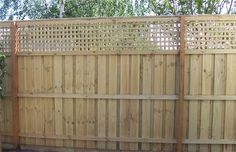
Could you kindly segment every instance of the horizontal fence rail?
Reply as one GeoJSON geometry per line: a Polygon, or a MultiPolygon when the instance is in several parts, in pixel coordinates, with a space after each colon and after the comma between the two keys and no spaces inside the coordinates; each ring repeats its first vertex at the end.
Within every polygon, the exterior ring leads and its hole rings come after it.
{"type": "Polygon", "coordinates": [[[5,96],[0,103],[0,125],[3,142],[13,144],[17,146],[29,146],[60,147],[86,149],[161,151],[165,152],[174,151],[234,152],[236,148],[236,82],[235,78],[236,72],[236,15],[222,16],[206,15],[204,16],[175,16],[120,18],[104,18],[64,19],[6,22],[0,22],[0,51],[6,55],[7,73],[4,84],[5,96]]]}

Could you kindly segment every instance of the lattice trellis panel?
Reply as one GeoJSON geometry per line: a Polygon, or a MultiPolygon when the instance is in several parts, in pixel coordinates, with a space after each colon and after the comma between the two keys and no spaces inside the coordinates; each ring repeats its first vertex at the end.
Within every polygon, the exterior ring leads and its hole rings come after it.
{"type": "Polygon", "coordinates": [[[194,18],[189,21],[187,20],[185,25],[186,27],[186,49],[189,50],[195,50],[216,49],[221,49],[219,50],[228,49],[236,49],[236,20],[220,20],[217,18],[213,18],[210,20],[206,19],[202,20],[193,20],[194,18]]]}
{"type": "Polygon", "coordinates": [[[12,23],[8,22],[1,22],[0,25],[0,51],[3,52],[11,52],[10,43],[11,43],[10,28],[10,24],[12,23]]]}
{"type": "Polygon", "coordinates": [[[18,23],[19,28],[19,52],[32,51],[112,51],[135,50],[171,50],[177,50],[178,44],[178,39],[179,21],[177,17],[165,18],[160,18],[155,17],[151,18],[128,19],[115,19],[75,20],[64,20],[55,22],[53,21],[47,21],[21,22],[18,23]]]}

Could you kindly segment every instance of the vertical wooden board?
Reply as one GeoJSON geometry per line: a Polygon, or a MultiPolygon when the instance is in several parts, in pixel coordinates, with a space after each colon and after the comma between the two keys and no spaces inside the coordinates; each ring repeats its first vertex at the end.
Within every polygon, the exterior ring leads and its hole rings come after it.
{"type": "MultiPolygon", "coordinates": [[[[43,59],[43,90],[41,90],[45,93],[53,93],[54,89],[53,88],[53,57],[51,56],[44,56],[43,59]]],[[[53,99],[49,98],[45,98],[47,99],[42,99],[42,101],[44,104],[44,121],[45,135],[53,135],[54,133],[54,103],[53,99]]],[[[55,141],[52,139],[46,139],[45,142],[46,145],[55,145],[55,141]]]]}
{"type": "MultiPolygon", "coordinates": [[[[131,58],[131,67],[130,72],[131,70],[130,79],[130,94],[133,95],[139,95],[139,90],[140,66],[140,56],[138,55],[132,55],[131,58]]],[[[130,138],[138,138],[139,126],[139,100],[130,100],[130,111],[129,109],[130,114],[129,114],[131,118],[130,121],[130,138]]],[[[130,143],[130,150],[138,150],[138,143],[130,143]]]]}
{"type": "MultiPolygon", "coordinates": [[[[154,79],[153,77],[154,83],[153,81],[154,85],[154,95],[163,95],[164,93],[164,84],[165,80],[164,75],[164,56],[162,55],[155,55],[154,58],[154,79]]],[[[154,126],[153,137],[156,138],[160,139],[163,138],[162,128],[163,124],[163,102],[162,100],[160,101],[154,101],[154,126]]],[[[161,144],[154,144],[152,150],[157,151],[161,151],[161,144]]]]}
{"type": "MultiPolygon", "coordinates": [[[[165,73],[166,71],[165,93],[168,95],[173,95],[175,94],[175,90],[176,70],[176,56],[174,55],[167,55],[166,58],[166,67],[165,65],[166,70],[165,73]]],[[[175,102],[170,100],[166,100],[165,105],[165,125],[164,134],[164,138],[168,139],[172,139],[174,138],[174,134],[175,122],[174,124],[175,118],[175,102]]],[[[166,151],[172,151],[176,148],[173,147],[173,145],[167,144],[165,144],[163,148],[165,152],[166,151]]]]}
{"type": "MultiPolygon", "coordinates": [[[[215,55],[215,60],[214,85],[214,95],[224,95],[225,93],[225,80],[226,76],[225,65],[225,56],[223,55],[215,55]]],[[[224,117],[223,119],[224,111],[224,101],[214,101],[213,105],[213,109],[212,134],[212,138],[215,139],[221,139],[223,136],[223,127],[224,117]]],[[[213,152],[221,152],[222,150],[222,146],[220,145],[212,145],[211,150],[213,152]]]]}
{"type": "Polygon", "coordinates": [[[182,15],[179,19],[180,22],[179,27],[179,46],[177,47],[178,49],[179,54],[177,62],[176,73],[176,82],[176,94],[177,92],[179,96],[178,98],[178,102],[176,105],[176,111],[177,119],[175,119],[175,134],[177,142],[176,148],[177,152],[182,152],[184,149],[183,141],[184,139],[184,114],[185,92],[184,88],[185,84],[185,78],[184,80],[185,72],[185,48],[186,50],[185,41],[185,17],[183,16],[182,15]]]}
{"type": "MultiPolygon", "coordinates": [[[[98,122],[97,129],[98,137],[106,137],[106,100],[102,99],[99,99],[97,105],[98,103],[97,109],[98,107],[98,114],[97,112],[98,118],[98,122]]],[[[98,90],[98,94],[106,94],[106,80],[107,82],[106,73],[106,56],[98,56],[98,90]]],[[[97,144],[97,148],[100,149],[105,149],[106,147],[106,143],[104,142],[98,142],[97,144]]]]}
{"type": "MultiPolygon", "coordinates": [[[[87,56],[87,70],[86,74],[87,88],[86,93],[89,94],[95,94],[95,79],[96,81],[95,74],[95,62],[96,64],[95,60],[96,60],[95,56],[87,56]]],[[[96,134],[96,121],[95,100],[93,99],[87,99],[87,132],[87,136],[95,136],[96,134]]],[[[96,142],[92,141],[88,141],[87,144],[87,148],[95,148],[96,146],[96,142]]]]}
{"type": "MultiPolygon", "coordinates": [[[[3,102],[3,106],[4,110],[3,115],[4,119],[3,125],[4,123],[4,132],[10,134],[14,133],[13,132],[13,123],[12,111],[13,101],[11,97],[5,97],[2,102],[3,102]]],[[[5,75],[4,80],[3,84],[4,82],[3,88],[4,86],[4,93],[12,95],[12,80],[13,82],[12,75],[12,57],[6,57],[5,60],[6,65],[5,69],[7,73],[5,75]]],[[[10,136],[5,136],[4,139],[5,142],[10,142],[10,136]]]]}
{"type": "MultiPolygon", "coordinates": [[[[62,89],[63,81],[62,77],[63,73],[62,64],[62,56],[54,56],[54,69],[53,67],[54,73],[54,93],[62,93],[62,89]]],[[[63,99],[61,98],[56,98],[54,99],[55,103],[55,135],[58,136],[63,136],[63,99]]],[[[57,140],[56,141],[56,146],[63,146],[63,140],[59,140],[61,139],[57,140]]]]}
{"type": "MultiPolygon", "coordinates": [[[[108,88],[109,86],[108,93],[112,95],[118,94],[117,93],[117,84],[118,78],[117,74],[118,74],[117,64],[118,64],[117,60],[117,56],[113,55],[115,56],[111,55],[113,56],[109,56],[109,75],[108,79],[109,81],[108,88]]],[[[117,125],[117,100],[109,100],[108,105],[108,137],[116,137],[117,125]]],[[[108,142],[107,147],[109,149],[116,149],[116,143],[114,142],[108,142]]]]}
{"type": "MultiPolygon", "coordinates": [[[[27,105],[28,101],[28,98],[24,98],[24,108],[23,106],[24,110],[24,115],[25,113],[24,118],[24,133],[27,134],[28,134],[28,129],[27,131],[28,125],[27,127],[28,120],[28,116],[27,118],[28,112],[28,103],[27,105]]],[[[24,92],[27,93],[28,93],[28,89],[27,86],[28,88],[27,82],[28,84],[28,76],[27,78],[28,73],[27,70],[28,72],[27,59],[29,57],[24,57],[24,92]]],[[[24,141],[25,143],[26,145],[28,141],[26,137],[24,141]]]]}
{"type": "MultiPolygon", "coordinates": [[[[125,95],[125,94],[129,94],[130,87],[129,84],[130,78],[129,67],[129,57],[130,59],[129,55],[122,55],[121,58],[121,73],[120,90],[120,94],[125,95]]],[[[127,100],[120,100],[120,136],[121,138],[130,136],[129,135],[129,102],[131,101],[127,100]]],[[[120,149],[124,150],[128,150],[129,148],[129,144],[127,143],[120,143],[120,149]]]]}
{"type": "MultiPolygon", "coordinates": [[[[143,89],[142,91],[144,95],[151,95],[152,93],[152,73],[152,56],[150,55],[144,55],[143,58],[143,85],[143,89]]],[[[143,100],[142,103],[142,138],[150,138],[151,122],[150,118],[151,118],[150,112],[151,108],[151,101],[149,100],[143,100]]],[[[146,143],[142,143],[142,150],[150,150],[150,144],[146,143]]]]}
{"type": "MultiPolygon", "coordinates": [[[[184,79],[185,83],[185,87],[184,85],[185,91],[184,90],[185,94],[186,95],[190,94],[189,92],[190,88],[189,90],[190,82],[190,55],[185,55],[185,81],[184,79]]],[[[184,136],[186,140],[188,137],[188,129],[187,125],[188,127],[189,113],[189,102],[185,100],[184,107],[184,133],[185,136],[184,136]]],[[[188,150],[186,145],[184,148],[185,152],[186,151],[188,150]]]]}
{"type": "MultiPolygon", "coordinates": [[[[2,101],[2,124],[3,122],[2,128],[2,132],[6,132],[6,111],[7,113],[6,106],[6,101],[2,101]]],[[[3,141],[6,141],[7,139],[8,138],[4,136],[3,141]]]]}
{"type": "MultiPolygon", "coordinates": [[[[2,134],[4,131],[4,110],[2,109],[4,109],[3,105],[3,101],[1,98],[0,107],[0,111],[1,109],[0,114],[0,130],[2,134]]],[[[6,141],[5,140],[5,139],[4,135],[0,135],[2,136],[0,137],[2,142],[6,141]]]]}
{"type": "MultiPolygon", "coordinates": [[[[33,123],[34,119],[33,116],[34,112],[33,109],[34,99],[32,98],[27,98],[26,101],[26,114],[27,112],[26,119],[26,133],[30,135],[33,134],[34,134],[33,127],[33,123]]],[[[25,58],[26,73],[25,78],[26,76],[26,89],[27,93],[32,93],[33,85],[33,66],[32,57],[30,56],[25,58]]],[[[30,138],[26,138],[26,144],[34,144],[35,140],[36,139],[30,138]]]]}
{"type": "MultiPolygon", "coordinates": [[[[9,97],[5,97],[5,99],[1,99],[1,104],[0,102],[1,110],[0,108],[1,116],[1,120],[0,125],[1,133],[5,133],[9,132],[7,119],[7,114],[9,110],[8,108],[7,110],[7,102],[8,104],[11,99],[11,97],[9,100],[9,97]]],[[[3,85],[4,93],[7,94],[11,95],[13,93],[9,92],[9,90],[11,87],[9,86],[10,74],[11,70],[9,71],[10,67],[11,68],[9,64],[8,66],[9,61],[8,60],[9,57],[5,59],[7,61],[5,61],[7,65],[6,69],[5,67],[6,72],[5,79],[4,77],[3,85]]],[[[4,142],[8,141],[8,137],[3,135],[1,137],[1,141],[4,142]]]]}
{"type": "Polygon", "coordinates": [[[5,69],[7,73],[5,75],[4,80],[3,84],[4,82],[4,91],[7,95],[8,94],[12,93],[12,57],[6,57],[5,60],[6,65],[5,69]]]}
{"type": "MultiPolygon", "coordinates": [[[[63,110],[65,119],[64,124],[65,122],[65,135],[68,136],[73,136],[73,123],[74,125],[73,118],[73,99],[71,99],[67,98],[69,99],[64,99],[63,110]]],[[[73,93],[73,56],[65,56],[65,63],[64,61],[65,67],[65,93],[73,93]]],[[[64,145],[68,147],[72,147],[73,145],[73,141],[71,140],[65,140],[64,145]]]]}
{"type": "MultiPolygon", "coordinates": [[[[7,127],[7,122],[8,124],[7,120],[8,122],[7,115],[8,111],[7,106],[8,99],[6,100],[4,100],[2,106],[3,104],[3,132],[5,133],[9,133],[9,131],[7,127]]],[[[7,142],[8,140],[8,136],[4,136],[3,141],[3,142],[7,142]]]]}
{"type": "MultiPolygon", "coordinates": [[[[19,57],[18,60],[18,76],[19,84],[18,88],[19,93],[24,93],[25,91],[25,70],[24,61],[24,57],[19,57]]],[[[25,99],[23,98],[19,98],[20,118],[20,134],[25,134],[25,99]]],[[[24,144],[25,142],[25,138],[23,137],[20,138],[20,143],[24,144]]]]}
{"type": "MultiPolygon", "coordinates": [[[[235,118],[235,101],[225,101],[225,108],[224,133],[224,139],[235,139],[235,118]]],[[[236,64],[235,59],[236,61],[236,55],[230,54],[228,55],[227,56],[227,61],[226,66],[227,64],[226,71],[227,72],[226,75],[226,95],[235,95],[236,93],[236,83],[235,79],[236,71],[236,64]]],[[[224,145],[223,150],[225,152],[232,152],[233,150],[233,146],[231,145],[224,145]]]]}
{"type": "MultiPolygon", "coordinates": [[[[36,109],[35,111],[36,107],[35,102],[36,102],[36,98],[32,98],[31,98],[29,103],[28,101],[29,107],[29,112],[30,110],[29,118],[30,134],[35,134],[36,132],[36,126],[35,122],[36,116],[36,109]]],[[[30,57],[30,63],[27,64],[30,64],[29,71],[28,70],[29,74],[28,72],[29,77],[28,80],[30,94],[31,93],[35,92],[35,81],[38,81],[34,79],[34,64],[35,66],[34,58],[32,57],[30,57]]],[[[31,144],[35,144],[36,143],[36,139],[34,138],[30,138],[32,139],[29,139],[31,144]]]]}
{"type": "MultiPolygon", "coordinates": [[[[3,99],[1,99],[0,102],[0,132],[3,133],[4,131],[4,108],[3,105],[4,107],[3,103],[3,99]]],[[[1,135],[1,138],[0,136],[2,142],[6,140],[5,139],[3,135],[1,135]]]]}
{"type": "MultiPolygon", "coordinates": [[[[14,126],[13,119],[13,110],[12,112],[13,100],[10,98],[8,97],[4,99],[6,111],[5,110],[6,114],[6,129],[5,131],[10,134],[14,133],[13,132],[13,124],[14,126]]],[[[4,91],[7,93],[11,93],[12,91],[12,74],[13,76],[12,69],[12,57],[6,57],[5,61],[7,65],[6,68],[7,74],[6,74],[4,79],[6,79],[3,81],[6,81],[5,87],[6,87],[4,91]]],[[[5,138],[6,143],[7,142],[12,142],[12,138],[7,136],[5,138]]]]}
{"type": "MultiPolygon", "coordinates": [[[[12,112],[13,100],[11,98],[7,97],[4,100],[3,98],[5,113],[4,112],[5,122],[5,132],[10,134],[13,133],[13,121],[12,112]]],[[[12,92],[12,64],[11,57],[6,57],[5,62],[7,65],[5,70],[7,71],[7,74],[5,75],[4,82],[5,80],[4,85],[3,87],[5,88],[4,92],[8,93],[6,94],[11,94],[12,92]]],[[[6,142],[10,142],[11,141],[11,137],[5,136],[5,140],[6,142]]]]}
{"type": "MultiPolygon", "coordinates": [[[[203,55],[202,64],[202,95],[210,95],[212,94],[212,90],[213,74],[214,76],[213,70],[214,66],[213,61],[213,56],[211,55],[203,55]]],[[[211,126],[210,124],[211,118],[210,120],[211,110],[211,101],[209,100],[208,100],[201,102],[200,128],[200,139],[209,139],[210,133],[209,131],[211,126]]],[[[208,152],[209,150],[209,145],[200,145],[200,151],[203,152],[208,152]]]]}
{"type": "MultiPolygon", "coordinates": [[[[76,99],[76,131],[75,135],[78,136],[86,136],[86,100],[82,99],[76,99]]],[[[75,92],[79,94],[83,94],[84,92],[84,85],[86,84],[85,81],[85,73],[87,72],[83,72],[86,70],[85,63],[86,59],[85,61],[86,56],[76,56],[76,66],[75,73],[76,71],[75,84],[76,84],[75,88],[75,92]]],[[[78,141],[75,146],[77,147],[84,148],[85,148],[85,141],[78,141]]]]}
{"type": "MultiPolygon", "coordinates": [[[[14,125],[13,116],[13,109],[12,108],[13,102],[10,98],[8,101],[6,101],[8,104],[7,108],[9,108],[9,109],[8,113],[9,111],[8,115],[9,127],[8,129],[10,130],[8,130],[10,135],[11,134],[13,133],[12,129],[13,131],[13,123],[14,125]]],[[[9,143],[10,143],[14,142],[14,138],[13,140],[11,136],[8,136],[7,140],[5,140],[9,143]]]]}
{"type": "MultiPolygon", "coordinates": [[[[43,135],[44,131],[44,116],[43,109],[44,107],[42,101],[41,103],[41,98],[36,98],[34,102],[35,108],[35,117],[33,121],[34,121],[35,127],[35,134],[39,135],[43,135]],[[37,120],[37,121],[34,120],[38,119],[37,120]]],[[[34,62],[34,69],[33,73],[34,77],[34,92],[37,93],[41,93],[42,89],[43,82],[42,65],[42,57],[40,56],[35,56],[33,60],[34,62]]],[[[40,138],[36,139],[36,145],[43,145],[43,139],[38,139],[40,138]]]]}
{"type": "MultiPolygon", "coordinates": [[[[190,58],[190,95],[200,95],[201,93],[201,75],[202,59],[200,55],[191,55],[190,58]]],[[[197,139],[198,137],[198,121],[199,105],[199,101],[195,100],[190,100],[189,103],[189,115],[188,134],[188,138],[191,139],[197,139]]],[[[195,145],[189,145],[188,148],[189,151],[197,151],[197,146],[195,145]]]]}
{"type": "MultiPolygon", "coordinates": [[[[6,99],[2,102],[4,102],[4,110],[5,108],[4,113],[4,115],[5,119],[4,117],[5,121],[4,124],[5,126],[4,133],[10,134],[14,133],[12,131],[12,116],[11,118],[12,114],[12,101],[9,97],[8,99],[6,99]]],[[[5,140],[3,141],[7,142],[11,142],[12,141],[10,136],[5,136],[5,140]]]]}

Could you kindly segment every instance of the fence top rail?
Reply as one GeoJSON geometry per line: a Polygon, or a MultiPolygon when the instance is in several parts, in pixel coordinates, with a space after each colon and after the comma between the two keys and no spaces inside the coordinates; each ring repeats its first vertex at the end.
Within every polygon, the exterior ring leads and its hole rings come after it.
{"type": "Polygon", "coordinates": [[[236,15],[197,15],[195,16],[185,16],[185,20],[188,21],[218,21],[216,20],[221,21],[236,21],[236,15]]]}
{"type": "Polygon", "coordinates": [[[65,18],[61,19],[57,18],[49,19],[44,19],[28,20],[24,20],[4,21],[0,21],[0,27],[3,26],[10,25],[12,21],[13,22],[16,22],[23,25],[25,24],[36,23],[49,23],[51,22],[55,24],[59,23],[74,21],[83,23],[104,22],[125,22],[142,21],[161,20],[179,20],[179,17],[184,16],[187,21],[191,21],[208,20],[236,20],[236,15],[234,14],[230,15],[180,15],[164,16],[166,15],[160,16],[144,16],[124,17],[87,17],[65,18]]]}
{"type": "Polygon", "coordinates": [[[10,21],[1,21],[0,24],[0,28],[7,27],[9,27],[9,29],[12,22],[10,21]]]}
{"type": "Polygon", "coordinates": [[[136,23],[145,22],[150,22],[157,21],[164,22],[173,21],[177,22],[179,19],[178,17],[174,16],[165,16],[157,17],[151,16],[149,17],[121,17],[103,18],[73,18],[55,19],[37,20],[19,21],[17,21],[17,22],[19,26],[36,25],[47,25],[66,24],[94,24],[92,23],[99,24],[99,23],[101,24],[105,23],[106,24],[113,23],[111,24],[118,23],[133,23],[138,22],[136,23]]]}
{"type": "Polygon", "coordinates": [[[124,17],[81,17],[69,18],[65,18],[59,19],[61,18],[45,19],[26,20],[2,21],[0,21],[0,26],[4,24],[7,25],[8,25],[12,22],[24,23],[39,22],[51,22],[58,21],[62,22],[67,21],[73,21],[77,20],[87,22],[97,21],[98,20],[102,22],[103,21],[113,21],[115,20],[123,22],[124,21],[142,20],[151,19],[149,20],[156,19],[164,20],[167,19],[179,19],[179,17],[184,16],[186,20],[210,20],[208,19],[215,20],[236,20],[236,14],[232,14],[230,15],[170,15],[152,16],[142,16],[124,17]]]}

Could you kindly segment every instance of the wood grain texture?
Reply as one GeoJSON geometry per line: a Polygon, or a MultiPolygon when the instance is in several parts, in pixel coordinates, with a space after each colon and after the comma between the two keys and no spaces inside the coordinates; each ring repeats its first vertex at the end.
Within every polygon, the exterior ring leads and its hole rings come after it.
{"type": "MultiPolygon", "coordinates": [[[[226,65],[225,61],[226,61],[225,55],[215,55],[215,63],[214,76],[215,74],[214,81],[214,95],[221,95],[225,94],[225,88],[226,72],[225,65],[226,65]]],[[[224,117],[224,102],[222,101],[216,101],[213,103],[213,107],[212,130],[212,138],[220,139],[223,138],[223,128],[224,120],[223,115],[224,117]]],[[[215,145],[211,147],[211,150],[215,152],[219,152],[223,150],[223,147],[220,145],[215,145]]]]}
{"type": "MultiPolygon", "coordinates": [[[[108,82],[109,80],[108,89],[108,94],[117,94],[118,92],[118,68],[117,70],[118,64],[118,58],[119,57],[111,55],[113,56],[109,56],[109,61],[108,70],[109,72],[108,77],[109,75],[108,82]]],[[[108,103],[108,134],[107,132],[108,137],[117,137],[118,121],[118,117],[117,113],[118,109],[118,100],[109,100],[108,103]]],[[[116,149],[116,142],[108,142],[107,147],[109,149],[116,149]]]]}
{"type": "MultiPolygon", "coordinates": [[[[228,139],[235,139],[235,134],[234,136],[235,128],[235,117],[236,113],[235,112],[235,102],[233,101],[226,101],[225,103],[225,107],[224,122],[224,133],[223,138],[228,139]]],[[[226,78],[225,83],[226,95],[231,95],[236,93],[236,84],[234,75],[236,74],[236,68],[235,55],[227,55],[226,58],[227,58],[226,65],[226,78]]],[[[226,145],[223,147],[223,151],[226,152],[232,152],[234,149],[235,148],[231,145],[226,145]]]]}
{"type": "MultiPolygon", "coordinates": [[[[102,99],[100,99],[97,103],[97,107],[98,109],[97,114],[98,120],[97,129],[98,137],[106,137],[106,127],[107,129],[106,122],[106,100],[102,99]]],[[[107,64],[106,60],[106,56],[99,56],[98,59],[98,93],[105,94],[106,94],[106,85],[107,77],[106,64],[107,64]]],[[[98,142],[97,144],[97,148],[100,149],[105,149],[106,147],[106,143],[104,142],[98,142]]]]}
{"type": "MultiPolygon", "coordinates": [[[[17,23],[12,21],[10,31],[11,31],[10,35],[11,41],[11,58],[12,62],[11,67],[12,79],[12,83],[11,83],[8,85],[12,84],[12,90],[11,88],[12,96],[12,119],[14,123],[12,124],[13,126],[14,141],[14,145],[17,149],[19,146],[19,142],[20,144],[19,137],[19,116],[19,101],[17,96],[18,90],[18,84],[19,86],[18,77],[18,65],[17,52],[19,51],[18,46],[18,35],[17,31],[18,31],[17,23]]],[[[8,69],[8,72],[10,72],[10,69],[8,69]]],[[[10,126],[7,128],[11,128],[10,126]]]]}
{"type": "MultiPolygon", "coordinates": [[[[76,117],[75,115],[76,123],[76,136],[82,135],[85,136],[86,134],[86,102],[82,99],[76,99],[76,117]]],[[[75,79],[75,92],[80,94],[84,93],[85,89],[84,91],[85,80],[86,82],[85,72],[86,68],[84,68],[86,64],[85,61],[86,61],[84,57],[80,56],[76,56],[76,66],[75,71],[76,75],[75,79]]],[[[84,148],[86,147],[85,142],[86,141],[78,141],[75,146],[77,147],[84,148]]]]}
{"type": "Polygon", "coordinates": [[[178,77],[179,81],[177,81],[178,83],[179,89],[178,87],[179,94],[178,111],[178,121],[177,126],[178,124],[177,137],[177,152],[182,152],[183,150],[183,146],[184,130],[184,112],[185,114],[184,105],[185,100],[184,102],[185,80],[185,42],[185,17],[181,16],[183,17],[180,17],[180,21],[179,38],[180,44],[178,50],[179,48],[179,73],[178,77]]]}
{"type": "MultiPolygon", "coordinates": [[[[95,93],[95,82],[96,84],[95,71],[96,57],[94,56],[88,56],[86,62],[87,60],[86,66],[87,70],[86,71],[86,93],[91,93],[91,94],[95,93]]],[[[87,132],[87,136],[95,136],[96,132],[96,112],[96,103],[95,99],[87,99],[87,111],[86,115],[87,121],[87,129],[86,127],[87,132]]],[[[96,146],[96,142],[90,141],[88,142],[87,143],[87,148],[95,148],[96,146]]]]}
{"type": "MultiPolygon", "coordinates": [[[[121,68],[120,91],[121,94],[129,94],[130,86],[129,84],[130,80],[130,57],[127,55],[122,55],[121,58],[121,68]]],[[[120,103],[120,137],[129,137],[129,133],[130,127],[129,125],[130,121],[129,113],[130,109],[129,102],[128,100],[122,100],[120,103]]],[[[129,150],[129,143],[120,143],[120,149],[125,150],[129,150]]]]}
{"type": "MultiPolygon", "coordinates": [[[[63,87],[63,69],[62,64],[63,66],[63,60],[62,56],[55,56],[54,59],[54,77],[54,92],[57,93],[62,93],[63,87]]],[[[63,135],[63,115],[64,117],[63,110],[63,99],[61,98],[55,98],[55,116],[55,134],[58,135],[63,135]]],[[[61,140],[57,140],[56,142],[56,146],[63,146],[63,141],[61,140]]]]}
{"type": "MultiPolygon", "coordinates": [[[[190,71],[190,94],[192,95],[197,94],[201,94],[201,74],[202,68],[201,70],[202,64],[202,60],[201,56],[195,55],[191,55],[190,60],[190,66],[191,70],[190,71]]],[[[199,138],[198,135],[199,123],[199,115],[198,113],[200,108],[199,105],[199,101],[197,100],[192,100],[194,101],[189,101],[189,118],[188,129],[189,127],[188,133],[189,139],[194,139],[199,138]]],[[[188,148],[189,151],[195,151],[197,150],[197,146],[195,145],[189,145],[188,148]]]]}
{"type": "Polygon", "coordinates": [[[16,135],[16,116],[19,117],[19,144],[39,145],[56,147],[87,148],[102,150],[122,150],[126,151],[133,150],[161,151],[166,152],[170,151],[215,152],[235,152],[235,146],[236,98],[235,65],[235,37],[236,23],[235,16],[207,16],[163,17],[153,17],[86,19],[70,19],[34,21],[17,21],[18,27],[17,31],[11,33],[11,22],[0,22],[0,35],[1,51],[6,55],[7,71],[4,88],[6,93],[0,104],[0,124],[4,142],[14,143],[16,135]],[[17,78],[19,83],[17,87],[11,87],[17,84],[12,79],[17,78]],[[16,106],[14,100],[19,98],[19,106],[16,106]],[[16,72],[12,68],[18,68],[18,77],[16,72]],[[14,108],[19,108],[19,114],[15,115],[18,111],[14,108]],[[13,33],[18,35],[16,40],[13,33]],[[17,63],[13,58],[18,58],[17,63]],[[20,52],[14,54],[16,50],[20,52]]]}
{"type": "MultiPolygon", "coordinates": [[[[152,89],[151,86],[152,70],[151,66],[152,62],[152,56],[148,55],[144,55],[146,56],[143,56],[143,69],[142,67],[143,80],[142,82],[143,86],[142,93],[145,94],[151,94],[152,89]]],[[[150,100],[143,100],[142,103],[142,137],[145,138],[150,138],[150,128],[151,122],[150,118],[151,102],[150,100]]],[[[146,143],[142,143],[142,150],[150,150],[150,144],[146,143]]]]}
{"type": "MultiPolygon", "coordinates": [[[[212,87],[214,75],[213,71],[213,63],[214,59],[212,55],[204,55],[202,61],[202,95],[208,95],[212,94],[212,87]]],[[[209,139],[210,135],[211,121],[211,101],[209,100],[205,100],[205,101],[201,103],[201,116],[200,121],[201,119],[200,132],[200,139],[209,139]]],[[[201,145],[200,148],[200,150],[204,152],[208,152],[209,150],[209,145],[201,145]]]]}

